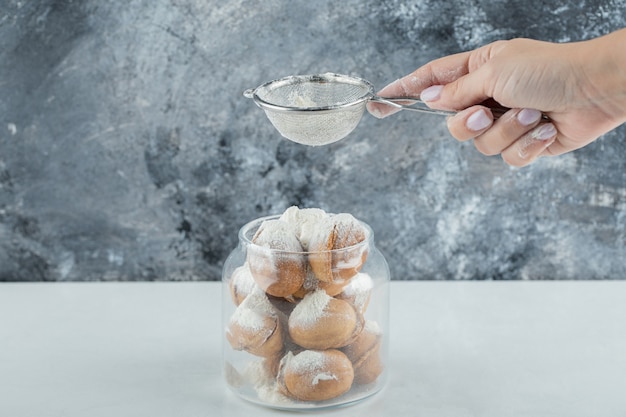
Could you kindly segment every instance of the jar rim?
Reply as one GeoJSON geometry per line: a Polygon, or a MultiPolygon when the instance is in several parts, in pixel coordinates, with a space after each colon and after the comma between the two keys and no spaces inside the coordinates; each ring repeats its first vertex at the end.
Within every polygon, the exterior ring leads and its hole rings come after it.
{"type": "MultiPolygon", "coordinates": [[[[352,250],[368,245],[374,241],[374,233],[371,227],[363,221],[357,218],[355,218],[364,229],[366,236],[364,240],[356,244],[336,249],[321,251],[308,251],[304,250],[300,251],[293,251],[268,248],[254,243],[249,236],[253,235],[263,222],[269,220],[276,220],[280,218],[280,214],[261,217],[250,221],[241,227],[238,234],[239,240],[242,244],[249,246],[260,248],[276,253],[295,254],[306,254],[333,253],[339,253],[343,251],[352,250]],[[249,232],[254,231],[254,233],[249,232]]],[[[330,216],[334,216],[336,213],[326,213],[330,216]]]]}

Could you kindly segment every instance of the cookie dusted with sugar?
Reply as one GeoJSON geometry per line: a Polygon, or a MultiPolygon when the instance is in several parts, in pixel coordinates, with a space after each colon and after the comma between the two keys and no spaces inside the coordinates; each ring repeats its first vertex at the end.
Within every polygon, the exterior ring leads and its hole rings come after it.
{"type": "Polygon", "coordinates": [[[354,372],[352,364],[345,354],[337,350],[331,349],[326,351],[306,350],[294,355],[290,351],[282,360],[279,367],[278,383],[284,393],[293,398],[304,401],[325,401],[339,396],[350,390],[354,377],[354,372]]]}
{"type": "Polygon", "coordinates": [[[279,219],[290,224],[295,228],[297,236],[304,251],[308,251],[310,237],[320,221],[330,216],[323,210],[318,208],[310,208],[300,209],[295,206],[291,206],[283,213],[279,219]]]}
{"type": "Polygon", "coordinates": [[[373,286],[373,281],[369,274],[359,272],[355,275],[336,297],[349,302],[362,314],[365,314],[371,297],[371,293],[373,286]]]}
{"type": "Polygon", "coordinates": [[[363,318],[349,302],[331,297],[323,290],[316,290],[315,292],[307,294],[297,305],[289,316],[288,323],[288,331],[292,341],[303,348],[312,349],[324,349],[339,348],[347,345],[353,341],[363,328],[363,318]]]}
{"type": "Polygon", "coordinates": [[[357,338],[352,343],[341,350],[345,353],[352,362],[355,374],[355,382],[359,384],[368,384],[376,380],[383,371],[383,364],[381,360],[380,353],[382,337],[382,332],[378,324],[373,321],[367,321],[363,329],[357,338]]]}
{"type": "Polygon", "coordinates": [[[289,297],[301,288],[306,276],[307,270],[306,259],[303,253],[303,249],[297,236],[297,230],[293,225],[281,220],[269,220],[262,223],[252,239],[253,245],[248,246],[247,259],[251,273],[258,286],[269,294],[278,297],[289,297]]]}
{"type": "Polygon", "coordinates": [[[325,282],[340,281],[348,280],[358,273],[366,259],[368,250],[367,240],[367,231],[356,218],[347,213],[340,213],[321,220],[312,232],[309,241],[309,263],[318,280],[325,282]]]}
{"type": "Polygon", "coordinates": [[[237,268],[233,272],[229,281],[229,287],[232,299],[235,305],[240,305],[246,297],[254,291],[257,287],[257,286],[247,263],[237,268]]]}
{"type": "Polygon", "coordinates": [[[332,214],[320,209],[291,206],[282,213],[261,217],[242,226],[239,232],[239,244],[226,259],[222,273],[223,307],[223,327],[225,331],[223,355],[224,375],[228,386],[240,396],[253,402],[283,410],[311,410],[346,404],[365,398],[380,390],[386,381],[389,267],[375,244],[375,235],[369,225],[347,213],[332,214]]]}
{"type": "Polygon", "coordinates": [[[237,308],[230,319],[226,333],[226,338],[233,349],[246,351],[256,356],[269,357],[279,354],[284,349],[284,332],[280,317],[280,313],[269,301],[266,295],[262,291],[258,290],[247,296],[237,308]]]}

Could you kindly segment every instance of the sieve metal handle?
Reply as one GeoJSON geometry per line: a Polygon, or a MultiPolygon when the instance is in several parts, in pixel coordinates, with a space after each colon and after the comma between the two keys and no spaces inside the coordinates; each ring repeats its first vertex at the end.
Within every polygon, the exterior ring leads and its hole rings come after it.
{"type": "MultiPolygon", "coordinates": [[[[386,97],[374,96],[370,98],[370,100],[376,102],[382,103],[399,109],[425,113],[437,114],[447,116],[454,116],[457,112],[453,111],[439,110],[430,108],[420,99],[412,97],[386,97]]],[[[497,119],[510,109],[502,107],[489,107],[493,115],[494,119],[497,119]]],[[[547,121],[551,120],[546,115],[542,115],[542,120],[547,121]]]]}
{"type": "Polygon", "coordinates": [[[437,114],[447,116],[451,116],[457,113],[453,111],[439,110],[430,108],[420,99],[412,97],[387,97],[373,96],[369,100],[376,102],[385,104],[399,109],[412,111],[426,113],[437,114]]]}

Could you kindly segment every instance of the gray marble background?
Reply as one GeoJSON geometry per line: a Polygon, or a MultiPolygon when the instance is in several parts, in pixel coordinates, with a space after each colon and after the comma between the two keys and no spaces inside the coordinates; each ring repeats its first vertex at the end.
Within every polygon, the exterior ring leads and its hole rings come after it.
{"type": "Polygon", "coordinates": [[[395,280],[436,279],[622,279],[626,278],[626,128],[622,126],[586,148],[558,158],[544,159],[524,169],[508,168],[499,157],[484,157],[469,143],[460,144],[448,135],[443,117],[403,112],[381,121],[367,115],[347,140],[314,149],[282,140],[259,108],[241,94],[246,89],[280,76],[331,71],[361,76],[380,87],[439,56],[475,48],[496,39],[524,37],[563,42],[593,38],[626,25],[626,0],[544,0],[289,1],[133,0],[124,2],[3,0],[0,4],[0,281],[163,280],[219,280],[224,260],[237,243],[237,229],[253,218],[281,212],[291,205],[351,213],[372,225],[395,280]]]}

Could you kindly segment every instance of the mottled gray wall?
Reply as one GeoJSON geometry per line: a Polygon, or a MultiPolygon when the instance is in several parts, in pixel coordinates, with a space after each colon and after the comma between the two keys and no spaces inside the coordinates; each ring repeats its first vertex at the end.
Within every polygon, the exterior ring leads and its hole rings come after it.
{"type": "Polygon", "coordinates": [[[263,1],[155,0],[112,2],[99,1],[3,0],[0,4],[0,280],[217,280],[228,252],[236,246],[238,228],[255,217],[281,212],[291,205],[351,213],[371,224],[396,279],[622,279],[626,277],[626,130],[624,126],[578,152],[538,162],[524,169],[509,168],[497,157],[483,157],[469,143],[459,144],[448,135],[443,117],[404,112],[382,121],[366,115],[351,137],[327,147],[309,148],[282,140],[259,109],[241,93],[265,81],[287,75],[332,71],[362,76],[379,87],[441,55],[471,49],[494,40],[521,36],[554,41],[574,41],[598,36],[626,25],[626,0],[527,0],[305,1],[267,0],[263,1]]]}

